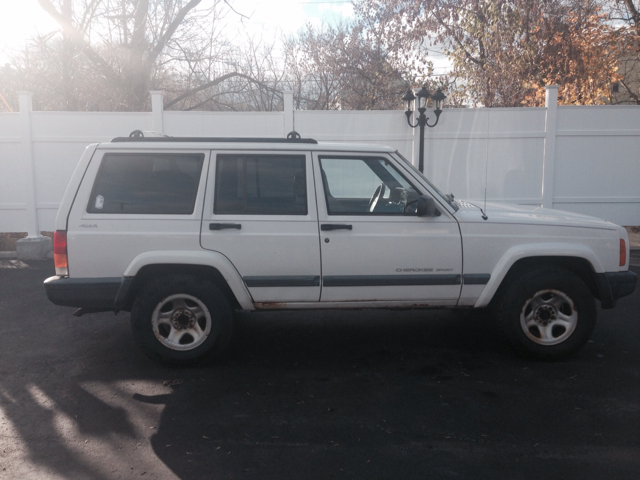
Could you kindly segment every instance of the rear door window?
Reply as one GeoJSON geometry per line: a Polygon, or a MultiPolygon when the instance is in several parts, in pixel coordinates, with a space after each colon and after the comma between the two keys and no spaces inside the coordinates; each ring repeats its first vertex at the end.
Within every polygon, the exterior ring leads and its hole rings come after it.
{"type": "Polygon", "coordinates": [[[214,209],[214,214],[267,215],[308,215],[305,161],[305,155],[266,154],[262,155],[250,154],[219,154],[217,158],[214,209]]]}
{"type": "Polygon", "coordinates": [[[104,156],[97,176],[87,208],[87,213],[102,214],[180,214],[187,215],[193,213],[205,154],[153,153],[109,153],[104,156]]]}

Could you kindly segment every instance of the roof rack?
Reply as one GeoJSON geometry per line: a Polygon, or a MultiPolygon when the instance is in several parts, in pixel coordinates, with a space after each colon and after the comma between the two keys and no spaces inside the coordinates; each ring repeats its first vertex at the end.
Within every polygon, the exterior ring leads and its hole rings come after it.
{"type": "Polygon", "coordinates": [[[237,143],[292,143],[315,144],[319,143],[315,139],[309,138],[302,138],[297,132],[293,131],[288,134],[286,138],[269,137],[265,138],[253,137],[183,137],[159,136],[145,137],[144,132],[135,129],[128,137],[117,137],[112,139],[111,143],[132,142],[150,142],[155,143],[178,142],[237,143]]]}

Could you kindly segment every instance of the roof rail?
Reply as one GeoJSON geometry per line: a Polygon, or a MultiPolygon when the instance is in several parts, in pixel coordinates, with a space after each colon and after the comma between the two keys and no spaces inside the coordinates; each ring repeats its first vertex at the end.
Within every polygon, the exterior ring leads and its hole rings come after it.
{"type": "Polygon", "coordinates": [[[112,139],[111,143],[138,142],[149,142],[156,143],[179,142],[226,143],[294,143],[315,144],[319,143],[315,139],[307,138],[302,138],[297,132],[293,131],[288,134],[286,138],[270,137],[265,138],[255,137],[181,137],[161,136],[145,137],[143,132],[139,130],[135,130],[127,137],[117,137],[112,139]]]}

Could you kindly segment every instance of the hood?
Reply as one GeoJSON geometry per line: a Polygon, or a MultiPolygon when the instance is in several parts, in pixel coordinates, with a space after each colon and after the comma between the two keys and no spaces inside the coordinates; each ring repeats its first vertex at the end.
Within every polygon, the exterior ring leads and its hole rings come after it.
{"type": "Polygon", "coordinates": [[[455,215],[460,222],[484,222],[480,208],[482,208],[489,219],[485,220],[490,223],[516,223],[534,225],[551,225],[607,229],[612,231],[617,228],[614,224],[595,217],[571,212],[534,206],[521,205],[492,202],[488,202],[485,209],[483,203],[476,203],[460,200],[454,201],[459,208],[455,215]]]}

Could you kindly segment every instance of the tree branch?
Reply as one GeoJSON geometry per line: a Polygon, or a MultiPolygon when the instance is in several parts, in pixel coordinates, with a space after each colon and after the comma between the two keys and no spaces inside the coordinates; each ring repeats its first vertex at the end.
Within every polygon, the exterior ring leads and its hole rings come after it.
{"type": "Polygon", "coordinates": [[[634,93],[624,80],[619,81],[623,86],[627,92],[630,97],[634,100],[635,100],[636,104],[640,104],[640,95],[634,93]]]}
{"type": "Polygon", "coordinates": [[[634,19],[636,22],[636,24],[640,23],[640,22],[636,21],[640,18],[640,12],[635,6],[633,0],[623,0],[629,11],[631,15],[634,19]]]}
{"type": "Polygon", "coordinates": [[[229,0],[224,0],[224,2],[232,11],[238,15],[247,19],[248,20],[250,20],[250,17],[243,14],[234,9],[232,5],[227,1],[229,0]]]}
{"type": "Polygon", "coordinates": [[[164,105],[164,108],[167,109],[184,99],[198,92],[217,85],[228,79],[235,77],[243,78],[277,94],[282,95],[281,92],[247,75],[237,72],[231,72],[215,79],[200,86],[189,90],[164,105]]]}
{"type": "Polygon", "coordinates": [[[201,3],[201,0],[191,0],[188,4],[181,9],[160,38],[155,46],[150,52],[147,61],[153,64],[173,35],[184,19],[187,14],[201,3]]]}
{"type": "Polygon", "coordinates": [[[91,61],[102,68],[105,75],[111,78],[114,78],[113,72],[106,61],[98,54],[92,48],[85,39],[81,32],[76,29],[69,20],[68,20],[59,12],[56,9],[50,0],[38,0],[41,7],[59,24],[63,31],[68,34],[77,43],[81,50],[89,59],[91,61]]]}

